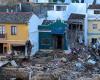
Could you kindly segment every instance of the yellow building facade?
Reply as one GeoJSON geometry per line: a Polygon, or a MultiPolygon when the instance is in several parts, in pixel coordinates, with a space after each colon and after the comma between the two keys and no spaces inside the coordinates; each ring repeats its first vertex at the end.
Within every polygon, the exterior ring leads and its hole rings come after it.
{"type": "Polygon", "coordinates": [[[28,39],[29,34],[28,30],[29,32],[28,28],[29,28],[28,24],[29,20],[32,15],[31,13],[22,13],[18,12],[20,13],[0,13],[0,53],[8,53],[9,51],[11,52],[13,50],[20,51],[24,51],[25,53],[25,46],[26,42],[28,39]]]}
{"type": "Polygon", "coordinates": [[[94,43],[97,41],[100,41],[100,20],[89,20],[88,23],[88,40],[89,44],[94,43]]]}
{"type": "Polygon", "coordinates": [[[21,45],[25,45],[25,44],[28,39],[28,25],[27,24],[0,24],[1,27],[3,25],[4,29],[4,34],[1,34],[5,36],[1,36],[0,41],[1,46],[3,49],[3,53],[7,52],[12,50],[12,45],[17,45],[15,46],[21,45]],[[11,30],[12,26],[16,27],[16,31],[15,34],[10,33],[13,32],[11,30]]]}

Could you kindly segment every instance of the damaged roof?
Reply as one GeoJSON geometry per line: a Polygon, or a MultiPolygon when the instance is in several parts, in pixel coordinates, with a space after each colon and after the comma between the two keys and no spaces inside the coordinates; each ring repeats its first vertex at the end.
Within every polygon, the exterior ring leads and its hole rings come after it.
{"type": "Polygon", "coordinates": [[[14,12],[10,13],[4,12],[0,12],[0,23],[28,23],[28,22],[32,15],[32,12],[14,12]]]}
{"type": "Polygon", "coordinates": [[[88,9],[100,9],[100,4],[95,4],[93,5],[89,5],[88,9]]]}
{"type": "Polygon", "coordinates": [[[78,14],[72,13],[69,17],[68,19],[84,19],[85,17],[85,15],[83,14],[78,14]]]}
{"type": "Polygon", "coordinates": [[[48,25],[54,23],[54,20],[43,20],[42,26],[43,25],[48,25]]]}

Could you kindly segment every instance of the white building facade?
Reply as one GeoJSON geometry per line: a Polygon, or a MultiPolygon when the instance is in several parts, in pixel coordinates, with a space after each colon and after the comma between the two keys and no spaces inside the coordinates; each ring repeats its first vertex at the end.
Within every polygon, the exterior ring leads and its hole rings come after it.
{"type": "Polygon", "coordinates": [[[51,10],[47,11],[47,17],[48,15],[47,19],[50,20],[57,20],[58,19],[63,20],[67,20],[67,15],[66,11],[68,10],[68,5],[66,4],[55,4],[54,6],[54,10],[51,10]]]}
{"type": "Polygon", "coordinates": [[[41,25],[42,24],[42,20],[41,20],[34,14],[33,14],[29,21],[28,26],[29,24],[29,40],[31,41],[32,47],[32,51],[31,56],[35,54],[39,49],[39,41],[38,37],[39,39],[38,30],[38,25],[41,25]]]}

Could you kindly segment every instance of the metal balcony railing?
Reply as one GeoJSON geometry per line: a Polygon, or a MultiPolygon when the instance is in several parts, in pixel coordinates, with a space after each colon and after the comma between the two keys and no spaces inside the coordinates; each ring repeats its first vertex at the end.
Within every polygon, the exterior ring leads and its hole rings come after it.
{"type": "Polygon", "coordinates": [[[6,37],[6,34],[0,34],[0,38],[5,39],[6,39],[7,35],[6,37]]]}

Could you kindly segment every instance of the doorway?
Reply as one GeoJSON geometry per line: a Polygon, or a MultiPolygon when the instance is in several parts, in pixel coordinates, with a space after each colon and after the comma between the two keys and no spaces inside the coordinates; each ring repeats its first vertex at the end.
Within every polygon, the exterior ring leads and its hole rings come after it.
{"type": "Polygon", "coordinates": [[[95,44],[97,42],[97,38],[92,38],[92,44],[95,44]]]}
{"type": "Polygon", "coordinates": [[[63,36],[61,35],[55,35],[54,40],[54,49],[63,49],[63,36]]]}
{"type": "Polygon", "coordinates": [[[25,46],[23,45],[12,45],[12,50],[17,51],[21,51],[19,52],[25,53],[25,46]]]}
{"type": "Polygon", "coordinates": [[[7,53],[7,47],[4,47],[4,53],[7,53]]]}
{"type": "Polygon", "coordinates": [[[3,54],[3,43],[0,43],[0,54],[3,54]]]}

